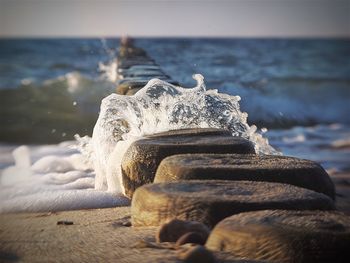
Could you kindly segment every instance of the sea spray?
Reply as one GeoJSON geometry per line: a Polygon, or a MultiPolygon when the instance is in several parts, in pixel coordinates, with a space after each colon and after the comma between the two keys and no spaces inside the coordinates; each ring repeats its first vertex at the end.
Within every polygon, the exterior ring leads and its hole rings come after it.
{"type": "Polygon", "coordinates": [[[249,126],[247,122],[247,113],[241,112],[239,104],[240,97],[220,93],[216,90],[206,90],[203,75],[197,74],[192,77],[198,82],[194,88],[188,89],[173,85],[158,79],[151,79],[145,87],[132,96],[112,94],[102,100],[100,114],[94,129],[91,142],[92,158],[96,175],[95,180],[95,190],[107,190],[111,192],[124,192],[120,165],[124,153],[131,143],[146,135],[169,130],[188,128],[218,128],[231,130],[233,136],[239,136],[254,142],[256,152],[260,154],[280,154],[257,131],[256,125],[249,126]]]}

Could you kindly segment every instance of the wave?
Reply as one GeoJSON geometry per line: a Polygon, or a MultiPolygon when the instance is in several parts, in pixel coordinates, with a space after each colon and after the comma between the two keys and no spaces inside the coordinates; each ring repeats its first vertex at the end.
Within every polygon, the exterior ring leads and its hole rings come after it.
{"type": "Polygon", "coordinates": [[[342,79],[321,79],[299,78],[277,78],[269,80],[264,79],[259,82],[239,84],[233,84],[230,82],[224,82],[220,91],[232,94],[239,94],[242,98],[241,107],[251,116],[250,121],[257,124],[271,128],[283,128],[295,126],[308,126],[320,124],[326,124],[337,123],[350,124],[350,119],[348,113],[350,110],[349,97],[350,99],[350,80],[342,79]]]}
{"type": "MultiPolygon", "coordinates": [[[[113,56],[107,63],[100,62],[98,70],[100,74],[98,78],[92,78],[73,71],[56,78],[37,83],[34,79],[26,78],[21,80],[21,84],[18,88],[0,90],[1,116],[0,140],[15,143],[54,143],[73,138],[75,133],[91,135],[93,127],[98,115],[100,102],[103,98],[115,90],[116,70],[116,61],[113,56]]],[[[260,127],[275,128],[289,128],[295,126],[307,126],[336,123],[350,124],[350,119],[348,115],[350,108],[348,101],[350,96],[350,80],[346,79],[287,77],[256,80],[238,79],[238,83],[229,80],[217,81],[209,80],[209,87],[216,87],[221,92],[242,97],[241,108],[250,115],[249,121],[260,127]]]]}
{"type": "Polygon", "coordinates": [[[270,144],[286,155],[312,160],[321,164],[327,171],[338,172],[344,172],[348,173],[350,170],[349,159],[350,161],[350,125],[347,125],[336,123],[328,125],[319,125],[308,127],[294,127],[290,129],[270,130],[265,134],[269,139],[270,144]]]}
{"type": "Polygon", "coordinates": [[[99,117],[94,128],[92,139],[87,151],[85,142],[85,152],[91,151],[92,162],[96,173],[95,189],[101,190],[106,189],[113,192],[123,192],[120,165],[124,153],[131,143],[145,135],[170,130],[189,128],[218,128],[230,130],[233,136],[243,137],[253,142],[257,153],[272,154],[279,154],[262,135],[256,132],[257,128],[253,126],[249,126],[247,122],[247,114],[240,111],[239,101],[240,97],[219,93],[215,90],[206,90],[203,76],[199,74],[193,76],[197,82],[197,86],[191,89],[179,87],[158,79],[151,79],[146,86],[132,96],[128,96],[113,94],[103,99],[99,117]]]}
{"type": "MultiPolygon", "coordinates": [[[[76,133],[91,136],[93,127],[97,119],[100,102],[103,98],[115,90],[116,68],[116,61],[112,58],[108,63],[99,65],[100,77],[92,79],[77,72],[71,72],[56,78],[37,83],[32,79],[23,79],[21,85],[14,89],[0,89],[0,120],[2,124],[0,128],[0,140],[4,142],[17,143],[55,143],[69,139],[73,139],[76,133]]],[[[243,99],[240,103],[242,110],[250,115],[249,121],[259,127],[276,128],[288,128],[296,126],[307,126],[336,123],[350,124],[348,113],[350,109],[349,99],[350,95],[350,80],[344,79],[315,79],[296,77],[282,78],[263,79],[259,81],[234,83],[228,80],[217,82],[210,81],[210,87],[218,86],[218,91],[233,95],[238,95],[243,99]]]]}
{"type": "Polygon", "coordinates": [[[0,90],[0,121],[2,124],[0,127],[0,140],[4,142],[19,143],[55,143],[66,140],[73,139],[76,133],[83,134],[92,134],[92,129],[98,116],[100,100],[112,92],[115,87],[113,83],[100,79],[90,79],[76,72],[71,72],[57,78],[47,80],[41,83],[36,83],[29,80],[22,81],[24,84],[15,89],[4,89],[0,90]]]}

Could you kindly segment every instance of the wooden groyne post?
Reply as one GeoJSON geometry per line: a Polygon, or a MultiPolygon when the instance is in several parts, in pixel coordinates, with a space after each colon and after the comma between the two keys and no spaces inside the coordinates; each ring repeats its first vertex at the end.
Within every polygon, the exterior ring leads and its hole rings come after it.
{"type": "Polygon", "coordinates": [[[132,95],[134,94],[148,83],[148,81],[154,78],[160,79],[172,84],[178,85],[179,84],[175,81],[162,70],[160,66],[156,63],[154,59],[150,58],[146,52],[142,49],[134,46],[134,40],[128,37],[124,37],[121,39],[119,53],[117,59],[117,84],[116,93],[123,95],[132,95]]]}

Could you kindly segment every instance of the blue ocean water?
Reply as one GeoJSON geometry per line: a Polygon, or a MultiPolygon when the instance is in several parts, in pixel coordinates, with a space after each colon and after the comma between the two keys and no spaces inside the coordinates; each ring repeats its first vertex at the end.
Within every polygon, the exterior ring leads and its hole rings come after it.
{"type": "MultiPolygon", "coordinates": [[[[144,48],[168,74],[182,85],[190,87],[194,86],[192,74],[199,73],[204,76],[208,88],[217,89],[222,92],[241,96],[241,108],[249,114],[248,121],[257,125],[269,140],[272,145],[286,154],[319,161],[328,171],[343,172],[350,172],[350,40],[328,40],[312,39],[304,40],[282,39],[142,39],[135,39],[135,45],[144,48]]],[[[0,39],[0,143],[52,143],[72,139],[75,132],[81,135],[90,134],[97,118],[101,99],[115,90],[115,61],[120,39],[0,39]]]]}

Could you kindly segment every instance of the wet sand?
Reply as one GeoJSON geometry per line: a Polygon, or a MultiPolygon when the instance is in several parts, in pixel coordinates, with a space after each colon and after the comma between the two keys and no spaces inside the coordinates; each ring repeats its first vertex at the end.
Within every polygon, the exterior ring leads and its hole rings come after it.
{"type": "MultiPolygon", "coordinates": [[[[175,250],[144,247],[142,241],[155,242],[156,227],[148,227],[136,228],[125,226],[130,220],[130,207],[70,211],[51,213],[25,213],[0,215],[0,262],[103,262],[134,263],[147,262],[151,263],[164,262],[183,262],[177,259],[175,250]],[[58,221],[73,222],[73,225],[57,225],[58,221]]],[[[220,262],[242,262],[228,253],[218,252],[216,256],[220,262]]]]}
{"type": "MultiPolygon", "coordinates": [[[[147,262],[151,263],[162,262],[182,262],[176,258],[176,250],[145,247],[143,249],[141,241],[155,242],[156,227],[126,227],[130,221],[130,207],[69,211],[50,213],[29,213],[7,214],[0,215],[0,262],[103,262],[134,263],[147,262]],[[58,225],[59,220],[69,224],[58,225]]],[[[337,208],[350,216],[350,174],[337,174],[331,176],[336,185],[337,208]]],[[[221,252],[215,252],[218,262],[253,262],[238,259],[233,255],[221,252]]]]}

